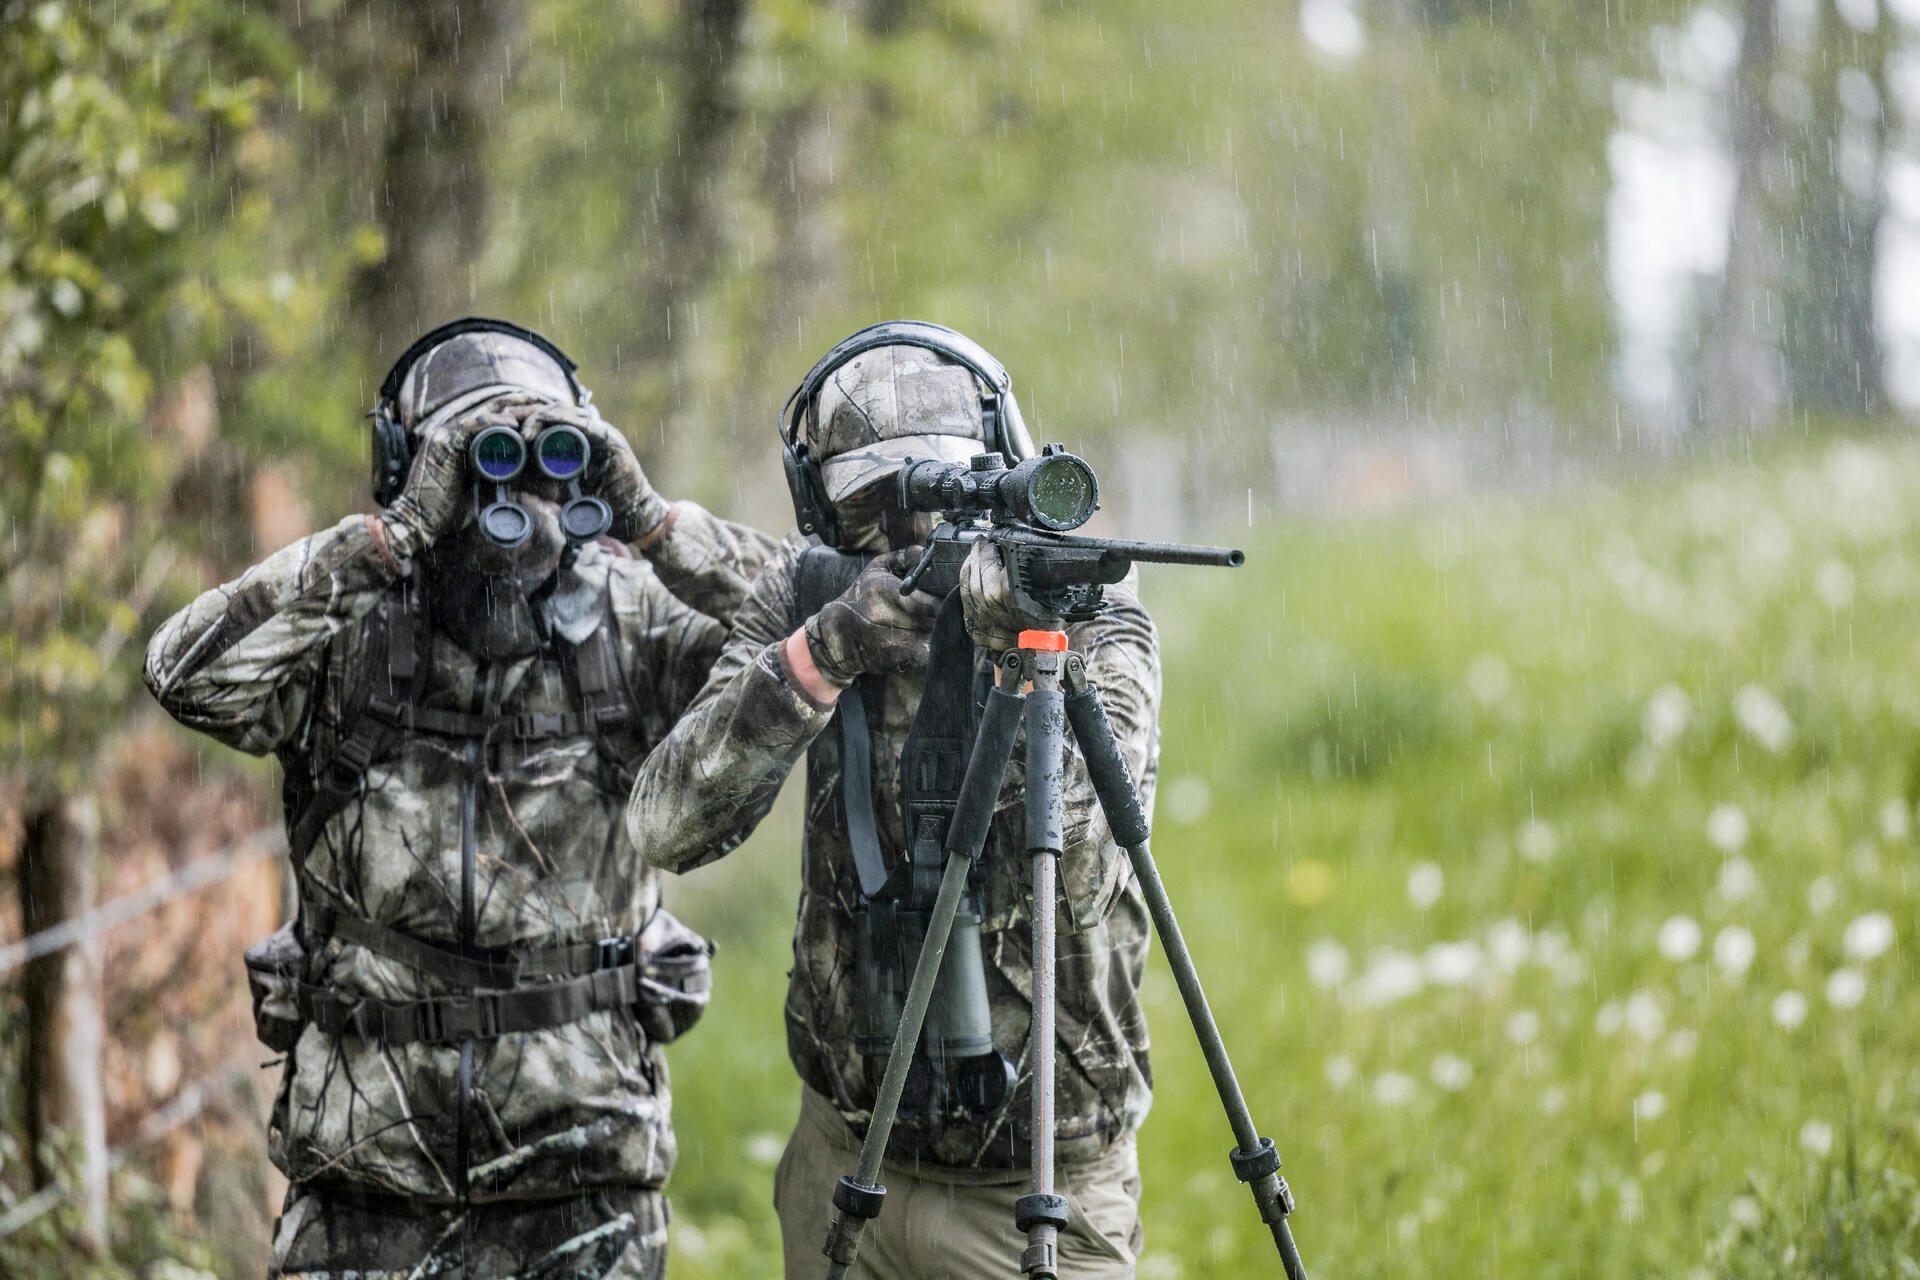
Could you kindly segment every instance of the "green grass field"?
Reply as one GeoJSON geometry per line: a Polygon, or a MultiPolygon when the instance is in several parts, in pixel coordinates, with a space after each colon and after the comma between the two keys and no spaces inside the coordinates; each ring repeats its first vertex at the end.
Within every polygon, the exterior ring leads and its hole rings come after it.
{"type": "MultiPolygon", "coordinates": [[[[1148,570],[1145,593],[1162,628],[1167,674],[1155,847],[1262,1127],[1277,1139],[1300,1204],[1294,1230],[1315,1276],[1919,1276],[1920,1012],[1912,957],[1920,680],[1910,621],[1920,603],[1920,447],[1885,440],[1808,443],[1757,462],[1697,464],[1660,480],[1542,500],[1497,499],[1405,517],[1247,530],[1248,566],[1239,572],[1148,570]]],[[[683,1159],[674,1180],[678,1277],[778,1275],[769,1183],[797,1099],[780,1025],[798,846],[790,806],[740,855],[673,888],[673,902],[721,941],[716,1008],[673,1056],[683,1159]]],[[[1230,1141],[1165,968],[1156,960],[1147,988],[1158,1092],[1142,1144],[1149,1279],[1280,1274],[1269,1240],[1223,1158],[1230,1141]]]]}

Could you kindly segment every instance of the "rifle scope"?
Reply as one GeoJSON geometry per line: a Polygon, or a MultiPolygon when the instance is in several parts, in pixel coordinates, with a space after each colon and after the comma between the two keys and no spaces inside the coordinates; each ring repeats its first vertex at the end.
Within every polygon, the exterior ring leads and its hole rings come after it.
{"type": "Polygon", "coordinates": [[[991,516],[996,522],[1016,521],[1058,533],[1082,526],[1098,508],[1098,485],[1092,467],[1057,444],[1050,444],[1039,454],[1009,469],[998,452],[978,454],[967,465],[930,460],[912,461],[899,473],[903,502],[910,510],[991,516]]]}

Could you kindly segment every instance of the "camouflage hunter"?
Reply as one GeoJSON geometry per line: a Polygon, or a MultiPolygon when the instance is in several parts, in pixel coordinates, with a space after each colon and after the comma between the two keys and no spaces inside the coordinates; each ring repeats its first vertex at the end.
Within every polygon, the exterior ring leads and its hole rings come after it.
{"type": "MultiPolygon", "coordinates": [[[[271,1124],[271,1158],[294,1184],[275,1244],[275,1271],[288,1275],[656,1275],[665,1249],[664,1185],[675,1158],[665,1057],[630,1007],[594,1007],[569,1021],[501,1034],[468,1024],[463,1037],[366,1015],[384,1003],[430,1001],[451,1028],[474,987],[540,987],[657,918],[659,878],[628,845],[620,818],[634,770],[703,685],[733,615],[775,543],[685,501],[670,507],[643,484],[621,498],[627,528],[648,523],[641,560],[610,541],[590,543],[515,607],[535,612],[547,638],[506,646],[486,640],[496,597],[462,559],[468,547],[447,530],[438,547],[394,514],[424,493],[442,524],[471,523],[466,499],[429,493],[434,465],[448,474],[463,438],[416,457],[408,494],[382,517],[356,516],[289,546],[172,617],[149,644],[146,682],[177,720],[239,750],[281,760],[307,949],[288,930],[275,937],[289,981],[329,993],[331,1018],[281,1001],[290,1045],[271,1124]],[[366,712],[370,672],[374,703],[405,666],[393,728],[360,770],[350,797],[312,831],[297,826],[366,712]],[[482,982],[396,957],[341,923],[318,931],[321,916],[429,951],[465,943],[465,954],[507,948],[556,961],[482,982]],[[482,740],[456,731],[482,719],[505,729],[482,740]],[[470,833],[471,869],[463,878],[463,834],[470,833]]],[[[581,413],[484,381],[480,395],[414,406],[470,436],[474,417],[581,413]]],[[[594,417],[596,449],[614,446],[612,431],[594,417]]]]}
{"type": "MultiPolygon", "coordinates": [[[[824,733],[833,713],[801,688],[782,656],[783,644],[806,619],[798,603],[796,569],[806,544],[793,534],[757,580],[705,685],[683,718],[641,768],[626,815],[634,845],[656,866],[681,872],[715,860],[737,846],[767,814],[783,781],[803,754],[808,757],[801,895],[785,1014],[790,1057],[805,1086],[828,1100],[851,1135],[862,1136],[869,1122],[877,1078],[854,1048],[856,916],[861,901],[843,807],[838,736],[824,733]]],[[[1058,1155],[1063,1162],[1094,1159],[1134,1133],[1150,1107],[1149,1037],[1137,996],[1149,938],[1149,918],[1124,854],[1113,841],[1076,748],[1066,776],[1066,845],[1060,868],[1058,1155]]],[[[903,1116],[888,1148],[891,1162],[923,1168],[1008,1171],[1028,1164],[1031,989],[1028,859],[1023,854],[1023,771],[1020,751],[1001,792],[986,858],[981,925],[995,1047],[1017,1065],[1018,1085],[1003,1106],[967,1117],[903,1116]]],[[[949,436],[918,456],[965,456],[980,449],[978,395],[970,377],[922,351],[887,347],[863,357],[820,396],[824,439],[846,450],[902,456],[900,449],[873,450],[874,436],[922,431],[949,436]],[[944,400],[923,379],[957,373],[944,400]]],[[[1160,674],[1156,630],[1129,585],[1110,591],[1111,609],[1066,630],[1103,694],[1122,750],[1149,804],[1157,762],[1160,674]]],[[[890,868],[902,859],[900,752],[920,698],[924,671],[863,678],[878,693],[868,701],[879,837],[890,868]]],[[[863,507],[877,473],[864,456],[856,468],[826,470],[848,546],[878,551],[880,518],[863,507]]],[[[829,1206],[818,1205],[822,1233],[829,1206]]]]}

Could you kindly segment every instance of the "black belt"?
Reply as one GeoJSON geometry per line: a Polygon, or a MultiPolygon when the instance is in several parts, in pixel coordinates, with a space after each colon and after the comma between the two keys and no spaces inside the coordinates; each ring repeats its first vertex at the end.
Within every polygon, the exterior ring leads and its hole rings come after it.
{"type": "Polygon", "coordinates": [[[345,995],[330,988],[301,984],[298,996],[303,1017],[332,1037],[352,1036],[389,1045],[416,1043],[451,1043],[466,1039],[485,1039],[565,1025],[600,1010],[633,1007],[641,992],[639,965],[628,964],[573,978],[512,991],[490,992],[402,1001],[389,1001],[345,995]]]}
{"type": "Polygon", "coordinates": [[[621,936],[589,941],[535,945],[480,946],[425,938],[370,920],[353,910],[319,882],[302,875],[302,938],[311,951],[331,936],[366,948],[383,957],[411,966],[423,974],[457,986],[484,988],[511,988],[531,978],[583,975],[631,964],[637,959],[633,937],[621,936]]]}

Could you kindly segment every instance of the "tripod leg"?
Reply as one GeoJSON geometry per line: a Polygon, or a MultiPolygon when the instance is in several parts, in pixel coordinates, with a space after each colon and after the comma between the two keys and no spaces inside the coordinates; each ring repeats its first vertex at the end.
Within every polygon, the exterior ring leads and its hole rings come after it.
{"type": "Polygon", "coordinates": [[[1028,1245],[1021,1255],[1021,1267],[1031,1280],[1054,1280],[1057,1276],[1057,1236],[1068,1222],[1068,1200],[1054,1191],[1054,1128],[1056,961],[1056,888],[1064,825],[1064,715],[1061,688],[1063,653],[1042,650],[1030,653],[1034,684],[1026,702],[1026,842],[1032,861],[1032,1122],[1032,1191],[1016,1201],[1016,1227],[1027,1235],[1028,1245]]]}
{"type": "Polygon", "coordinates": [[[833,1197],[834,1210],[823,1251],[830,1259],[829,1280],[841,1280],[855,1261],[865,1224],[880,1213],[886,1188],[877,1182],[908,1074],[971,866],[985,845],[1001,783],[1012,754],[1023,698],[997,687],[992,689],[960,789],[955,815],[947,836],[945,867],[872,1114],[855,1173],[840,1180],[833,1197]]]}
{"type": "Polygon", "coordinates": [[[1280,1161],[1272,1139],[1259,1136],[1150,850],[1149,825],[1096,689],[1085,682],[1076,662],[1070,667],[1066,714],[1088,765],[1091,780],[1116,839],[1126,850],[1238,1145],[1228,1156],[1239,1180],[1248,1183],[1263,1220],[1270,1226],[1288,1280],[1306,1280],[1306,1275],[1286,1219],[1294,1209],[1293,1196],[1278,1172],[1280,1161]]]}

